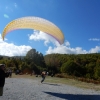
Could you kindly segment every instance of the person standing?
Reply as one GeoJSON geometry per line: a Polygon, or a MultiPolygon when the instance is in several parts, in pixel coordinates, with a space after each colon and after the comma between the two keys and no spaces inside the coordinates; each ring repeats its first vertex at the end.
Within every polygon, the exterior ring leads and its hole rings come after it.
{"type": "Polygon", "coordinates": [[[9,69],[9,76],[11,79],[12,75],[12,69],[9,69]]]}
{"type": "Polygon", "coordinates": [[[9,74],[5,72],[5,65],[4,64],[0,64],[0,96],[3,96],[3,88],[5,84],[5,78],[10,76],[9,75],[9,74]]]}
{"type": "Polygon", "coordinates": [[[42,78],[41,83],[44,81],[46,76],[46,72],[44,70],[41,74],[42,78]]]}

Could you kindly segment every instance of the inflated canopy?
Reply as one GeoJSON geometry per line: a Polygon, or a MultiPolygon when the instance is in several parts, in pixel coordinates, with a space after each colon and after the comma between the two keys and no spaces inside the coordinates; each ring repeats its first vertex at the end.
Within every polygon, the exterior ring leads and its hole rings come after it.
{"type": "Polygon", "coordinates": [[[14,20],[7,24],[3,31],[2,35],[3,41],[7,33],[9,33],[11,31],[18,29],[30,29],[39,30],[48,34],[55,38],[60,44],[63,44],[64,40],[64,36],[62,32],[56,25],[49,21],[45,19],[37,17],[21,17],[23,18],[19,18],[14,20]]]}

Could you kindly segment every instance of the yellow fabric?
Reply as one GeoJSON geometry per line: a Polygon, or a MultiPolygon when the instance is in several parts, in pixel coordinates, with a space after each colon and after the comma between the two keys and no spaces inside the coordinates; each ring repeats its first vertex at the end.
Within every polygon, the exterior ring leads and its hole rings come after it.
{"type": "Polygon", "coordinates": [[[16,29],[33,29],[42,31],[51,35],[59,41],[61,45],[64,41],[64,36],[61,30],[55,25],[51,22],[42,18],[36,17],[24,17],[22,18],[21,18],[14,20],[7,24],[3,31],[2,35],[3,41],[5,36],[8,32],[9,32],[16,29]]]}

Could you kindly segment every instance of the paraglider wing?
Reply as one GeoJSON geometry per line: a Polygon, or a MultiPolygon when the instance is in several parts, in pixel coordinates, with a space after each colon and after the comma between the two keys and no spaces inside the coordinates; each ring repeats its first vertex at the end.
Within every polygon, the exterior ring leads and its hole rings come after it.
{"type": "Polygon", "coordinates": [[[10,32],[11,31],[18,29],[33,29],[42,31],[50,35],[56,39],[60,44],[63,44],[64,40],[64,36],[62,32],[56,25],[49,21],[45,19],[37,17],[21,17],[23,18],[19,18],[14,20],[7,24],[3,31],[2,35],[3,41],[4,39],[6,34],[10,32]]]}

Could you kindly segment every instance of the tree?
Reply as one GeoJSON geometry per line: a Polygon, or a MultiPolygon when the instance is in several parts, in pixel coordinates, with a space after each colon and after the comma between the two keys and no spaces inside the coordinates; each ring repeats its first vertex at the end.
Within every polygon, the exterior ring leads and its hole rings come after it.
{"type": "Polygon", "coordinates": [[[61,72],[66,73],[69,75],[81,76],[83,72],[82,71],[82,67],[75,63],[74,61],[70,60],[68,61],[62,65],[61,70],[61,72]]]}
{"type": "Polygon", "coordinates": [[[94,76],[94,70],[95,72],[94,68],[95,70],[95,64],[96,66],[95,62],[91,62],[87,64],[86,67],[86,77],[89,78],[93,78],[94,76]]]}
{"type": "Polygon", "coordinates": [[[94,69],[94,77],[95,79],[99,79],[100,81],[100,59],[98,59],[96,63],[96,67],[94,69]]]}
{"type": "Polygon", "coordinates": [[[32,63],[36,64],[35,65],[36,66],[40,66],[44,68],[46,67],[44,58],[42,53],[37,52],[35,49],[31,49],[31,50],[27,52],[25,59],[25,60],[30,66],[32,68],[31,64],[32,66],[33,64],[32,63]]]}

